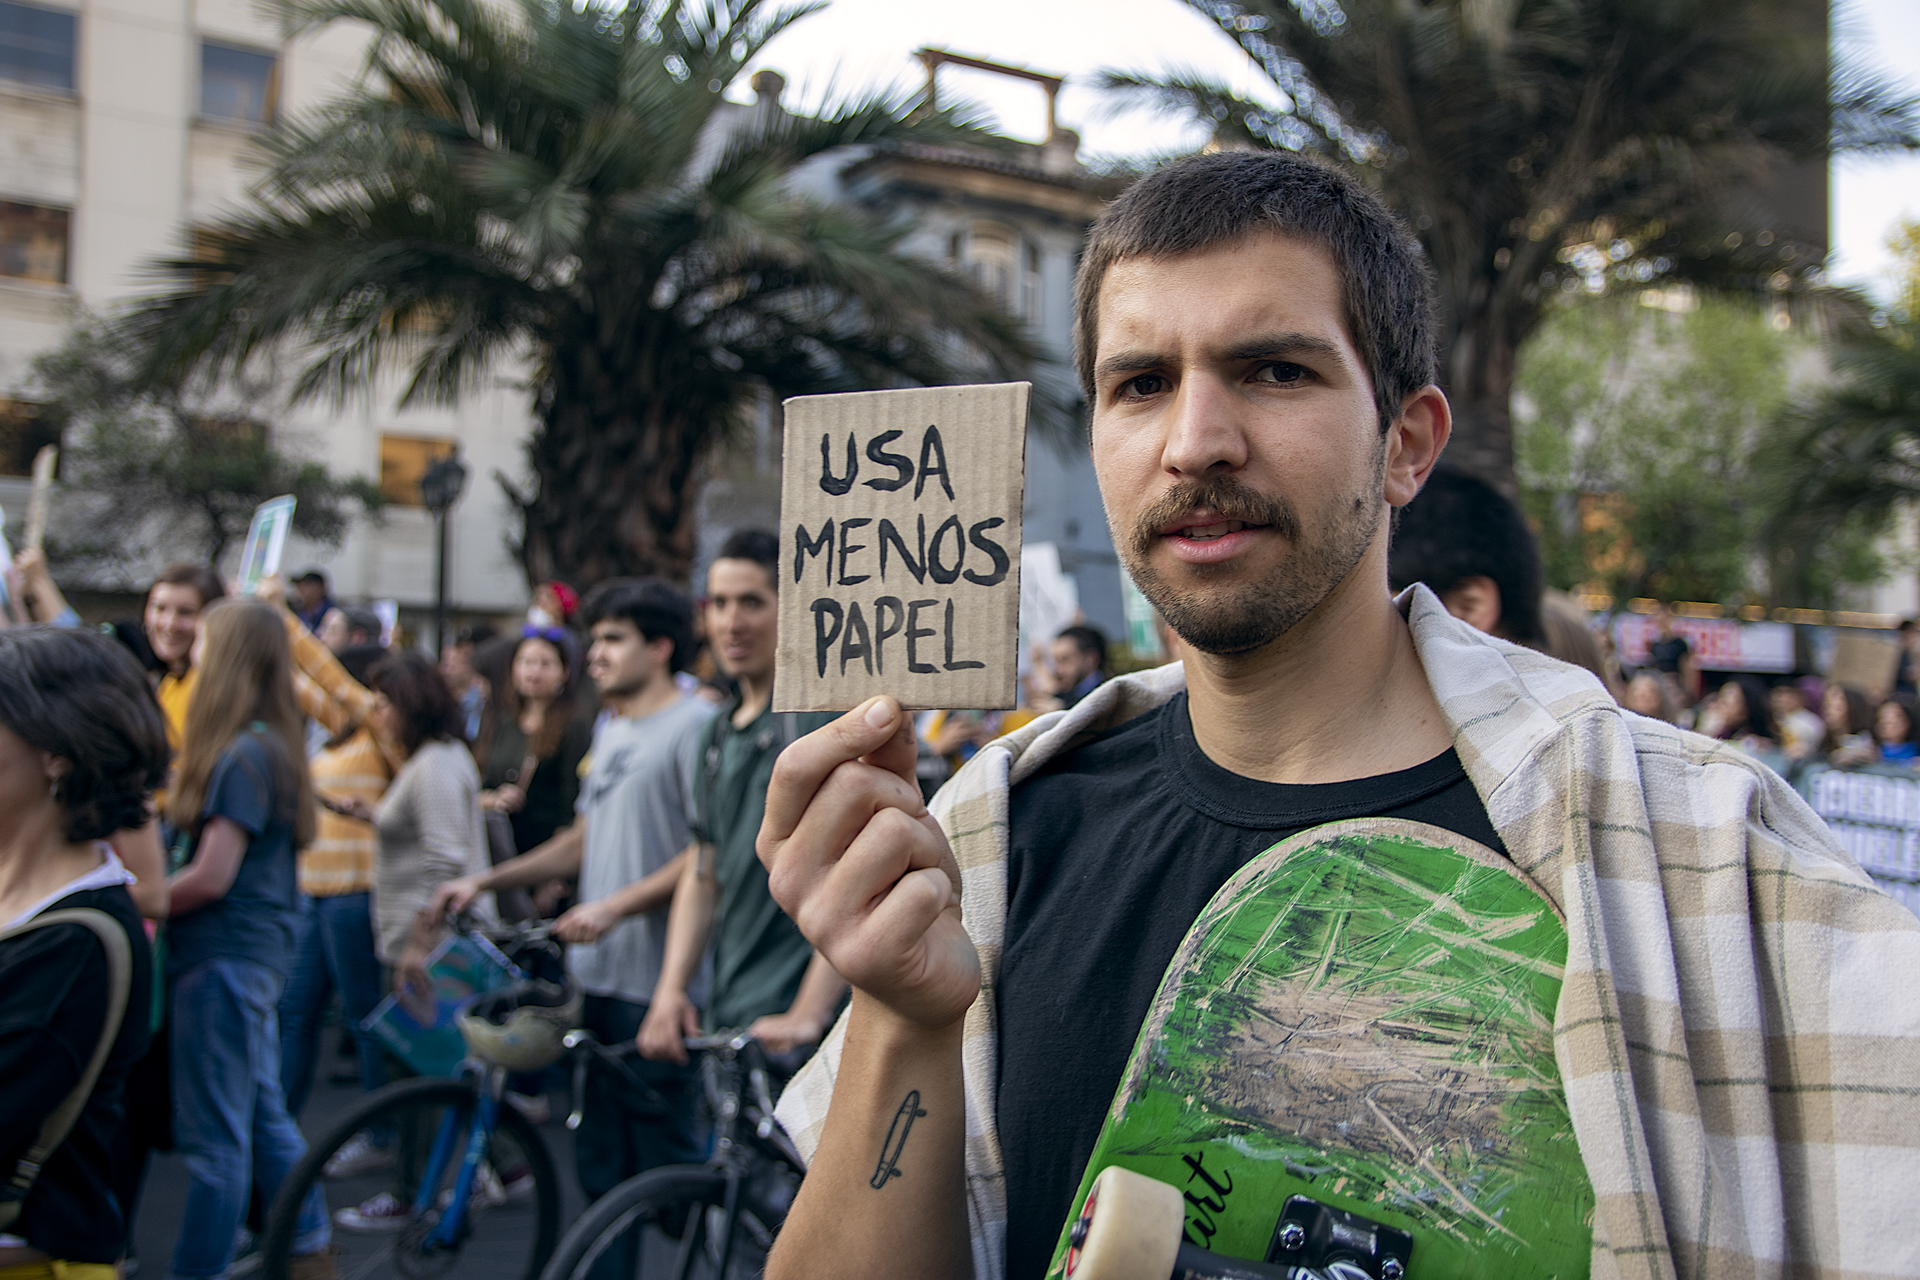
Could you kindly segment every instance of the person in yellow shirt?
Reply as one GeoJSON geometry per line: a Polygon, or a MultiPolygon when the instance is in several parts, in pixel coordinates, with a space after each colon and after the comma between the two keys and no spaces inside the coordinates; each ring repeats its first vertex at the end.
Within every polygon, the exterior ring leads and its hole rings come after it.
{"type": "Polygon", "coordinates": [[[156,577],[148,592],[143,611],[144,630],[151,652],[166,668],[154,692],[167,722],[169,744],[178,760],[182,747],[187,705],[191,696],[195,673],[189,660],[204,609],[227,593],[216,574],[206,566],[186,563],[172,565],[156,577]]]}

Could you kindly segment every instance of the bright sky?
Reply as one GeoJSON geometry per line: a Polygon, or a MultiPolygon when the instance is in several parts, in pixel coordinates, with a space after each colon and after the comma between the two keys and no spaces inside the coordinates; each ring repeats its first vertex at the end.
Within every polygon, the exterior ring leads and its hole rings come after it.
{"type": "MultiPolygon", "coordinates": [[[[924,77],[912,51],[929,46],[1067,77],[1058,107],[1061,124],[1083,134],[1083,156],[1137,155],[1197,146],[1201,132],[1138,114],[1107,118],[1087,81],[1099,69],[1154,70],[1197,67],[1247,93],[1265,85],[1236,46],[1208,20],[1177,0],[834,0],[825,11],[801,21],[769,46],[758,65],[777,69],[789,78],[788,105],[810,107],[826,96],[829,86],[839,93],[881,84],[918,86],[924,77]]],[[[1891,260],[1883,242],[1899,216],[1920,216],[1920,157],[1836,161],[1832,173],[1833,278],[1885,291],[1891,260]]],[[[1842,0],[1835,22],[1835,44],[1920,94],[1920,5],[1911,0],[1842,0]]],[[[1044,95],[1037,86],[949,66],[940,72],[943,94],[965,96],[989,106],[1012,135],[1038,141],[1044,133],[1044,95]]]]}

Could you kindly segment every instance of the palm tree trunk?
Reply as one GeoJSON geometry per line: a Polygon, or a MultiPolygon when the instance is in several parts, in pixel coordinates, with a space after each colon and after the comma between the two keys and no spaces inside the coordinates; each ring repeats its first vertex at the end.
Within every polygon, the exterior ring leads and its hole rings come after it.
{"type": "Polygon", "coordinates": [[[684,585],[692,574],[699,486],[699,431],[677,420],[656,390],[636,378],[615,381],[590,376],[600,361],[588,355],[568,369],[554,368],[541,411],[541,421],[527,447],[535,489],[519,501],[526,523],[521,555],[530,583],[559,578],[584,589],[610,577],[657,575],[684,585]],[[580,386],[583,372],[597,394],[581,398],[568,394],[580,386]]]}
{"type": "Polygon", "coordinates": [[[1480,297],[1444,299],[1443,306],[1456,317],[1440,360],[1442,383],[1453,413],[1453,432],[1445,456],[1455,466],[1479,478],[1509,498],[1517,500],[1511,404],[1517,353],[1529,317],[1518,315],[1512,301],[1498,291],[1476,290],[1480,297]]]}

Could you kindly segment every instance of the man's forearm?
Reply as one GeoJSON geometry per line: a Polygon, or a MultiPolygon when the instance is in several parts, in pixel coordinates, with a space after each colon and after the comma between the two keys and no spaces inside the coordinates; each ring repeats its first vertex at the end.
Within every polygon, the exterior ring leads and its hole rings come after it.
{"type": "Polygon", "coordinates": [[[688,854],[684,851],[671,861],[652,873],[617,890],[605,900],[622,918],[658,910],[675,901],[676,887],[681,881],[688,854]]]}
{"type": "Polygon", "coordinates": [[[678,856],[679,874],[671,893],[672,910],[670,914],[659,988],[685,994],[706,948],[716,907],[717,891],[711,872],[711,847],[695,843],[678,856]]]}
{"type": "Polygon", "coordinates": [[[829,1026],[833,1013],[848,985],[821,953],[815,950],[796,996],[788,1012],[792,1015],[804,1017],[819,1024],[823,1031],[829,1026]]]}
{"type": "Polygon", "coordinates": [[[584,821],[577,821],[528,853],[501,863],[479,877],[483,891],[537,885],[551,879],[577,876],[581,868],[584,845],[584,821]]]}
{"type": "Polygon", "coordinates": [[[766,1269],[769,1280],[810,1280],[851,1275],[895,1275],[962,1280],[972,1275],[964,1171],[964,1101],[961,1059],[962,1023],[933,1032],[905,1024],[870,999],[856,992],[831,1104],[819,1146],[766,1269]]]}

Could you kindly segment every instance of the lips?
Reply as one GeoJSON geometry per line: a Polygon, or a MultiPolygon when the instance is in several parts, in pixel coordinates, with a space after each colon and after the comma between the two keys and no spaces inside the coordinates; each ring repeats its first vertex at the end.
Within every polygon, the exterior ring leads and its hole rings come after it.
{"type": "Polygon", "coordinates": [[[1211,541],[1252,527],[1245,522],[1236,520],[1230,520],[1204,525],[1190,525],[1171,531],[1170,536],[1177,536],[1196,541],[1211,541]]]}

